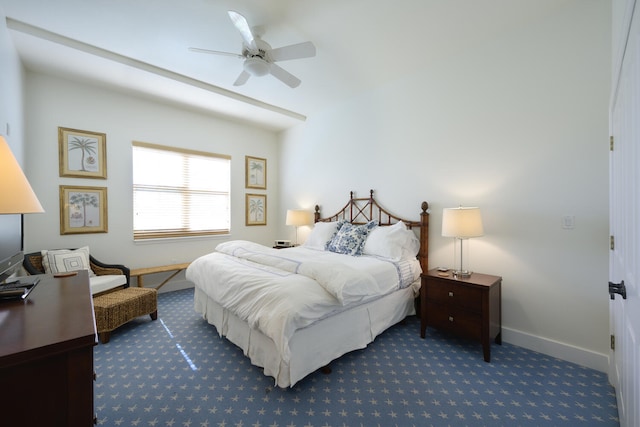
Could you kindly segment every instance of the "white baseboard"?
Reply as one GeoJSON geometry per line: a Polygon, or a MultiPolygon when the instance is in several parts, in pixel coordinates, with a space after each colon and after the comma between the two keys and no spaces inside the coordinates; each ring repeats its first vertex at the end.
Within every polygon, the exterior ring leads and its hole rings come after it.
{"type": "Polygon", "coordinates": [[[595,352],[582,348],[577,347],[564,343],[533,335],[502,326],[502,341],[545,354],[549,356],[561,359],[603,372],[608,372],[609,359],[607,355],[595,352]]]}
{"type": "MultiPolygon", "coordinates": [[[[173,280],[168,282],[159,289],[157,293],[162,293],[169,292],[186,289],[195,287],[192,282],[185,280],[173,280]]],[[[154,285],[149,285],[152,286],[154,285]]]]}

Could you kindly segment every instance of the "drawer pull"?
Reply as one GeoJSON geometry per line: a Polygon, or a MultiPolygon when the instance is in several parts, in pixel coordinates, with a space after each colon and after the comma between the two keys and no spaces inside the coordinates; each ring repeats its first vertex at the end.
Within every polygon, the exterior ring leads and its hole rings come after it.
{"type": "Polygon", "coordinates": [[[449,297],[453,297],[454,296],[454,292],[450,291],[449,290],[448,295],[449,297]]]}
{"type": "Polygon", "coordinates": [[[453,316],[449,316],[448,320],[451,322],[455,321],[454,320],[453,316]]]}

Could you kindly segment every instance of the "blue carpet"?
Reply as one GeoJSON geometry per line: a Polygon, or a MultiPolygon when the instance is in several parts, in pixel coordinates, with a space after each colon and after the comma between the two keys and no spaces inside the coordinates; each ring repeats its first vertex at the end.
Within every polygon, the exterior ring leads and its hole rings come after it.
{"type": "Polygon", "coordinates": [[[333,362],[331,374],[313,373],[290,389],[279,389],[232,344],[218,336],[217,331],[193,311],[193,289],[158,294],[159,318],[152,323],[147,315],[136,319],[113,332],[110,343],[97,345],[94,352],[96,373],[95,404],[99,425],[112,426],[258,427],[459,426],[619,426],[614,388],[608,384],[606,374],[505,343],[492,346],[492,363],[484,363],[480,345],[450,337],[429,329],[425,340],[419,338],[419,319],[411,317],[382,334],[366,349],[350,353],[333,362]]]}

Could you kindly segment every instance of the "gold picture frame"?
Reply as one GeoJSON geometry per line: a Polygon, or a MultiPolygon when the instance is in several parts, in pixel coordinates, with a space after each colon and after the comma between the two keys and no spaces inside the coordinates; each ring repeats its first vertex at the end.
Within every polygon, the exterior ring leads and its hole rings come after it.
{"type": "Polygon", "coordinates": [[[267,224],[266,216],[267,218],[267,196],[263,194],[246,194],[245,205],[246,209],[245,210],[246,226],[265,225],[267,224]]]}
{"type": "Polygon", "coordinates": [[[75,177],[84,178],[107,179],[106,145],[106,134],[62,127],[58,127],[59,159],[59,173],[61,177],[75,177]]]}
{"type": "Polygon", "coordinates": [[[260,158],[249,156],[245,156],[245,182],[246,188],[259,189],[267,190],[267,160],[264,158],[260,158]]]}
{"type": "Polygon", "coordinates": [[[79,186],[60,186],[60,234],[107,233],[108,229],[107,214],[108,210],[107,205],[107,187],[79,186]]]}

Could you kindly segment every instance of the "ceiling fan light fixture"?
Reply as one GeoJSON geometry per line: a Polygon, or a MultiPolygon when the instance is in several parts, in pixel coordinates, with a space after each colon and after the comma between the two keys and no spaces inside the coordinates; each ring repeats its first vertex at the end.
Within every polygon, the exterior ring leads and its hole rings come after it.
{"type": "Polygon", "coordinates": [[[258,57],[250,57],[245,60],[244,64],[244,68],[250,75],[258,77],[263,76],[269,74],[270,70],[270,64],[266,61],[258,57]]]}
{"type": "Polygon", "coordinates": [[[269,74],[291,88],[297,88],[302,81],[279,66],[276,62],[295,59],[308,58],[316,56],[316,49],[312,42],[304,42],[284,46],[274,49],[260,37],[264,29],[255,27],[251,28],[243,15],[230,9],[228,13],[233,24],[240,33],[243,39],[242,54],[237,54],[193,47],[188,49],[197,52],[219,55],[231,56],[244,59],[243,70],[234,82],[234,86],[240,86],[246,83],[251,76],[261,77],[269,74]]]}

